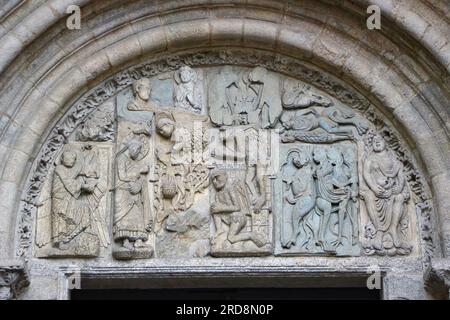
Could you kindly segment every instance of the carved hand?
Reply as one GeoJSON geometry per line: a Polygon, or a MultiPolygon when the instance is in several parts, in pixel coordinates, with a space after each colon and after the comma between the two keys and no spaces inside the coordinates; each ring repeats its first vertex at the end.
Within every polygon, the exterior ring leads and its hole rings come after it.
{"type": "Polygon", "coordinates": [[[385,189],[378,185],[374,185],[373,188],[370,188],[373,190],[377,197],[381,197],[382,195],[385,191],[385,189]]]}
{"type": "Polygon", "coordinates": [[[254,210],[256,214],[259,214],[261,212],[262,208],[266,202],[266,199],[264,197],[260,197],[257,201],[255,205],[255,209],[254,210]]]}
{"type": "Polygon", "coordinates": [[[288,194],[285,198],[285,202],[286,201],[290,204],[295,205],[297,201],[293,196],[289,195],[288,194]]]}
{"type": "Polygon", "coordinates": [[[87,179],[87,181],[83,182],[82,186],[81,187],[82,190],[89,193],[93,193],[95,191],[95,187],[96,187],[98,183],[97,179],[87,179]]]}
{"type": "Polygon", "coordinates": [[[141,174],[147,174],[149,171],[149,166],[146,165],[142,167],[140,171],[141,174]]]}
{"type": "Polygon", "coordinates": [[[130,183],[129,188],[130,193],[134,195],[138,194],[141,190],[142,189],[142,185],[140,181],[136,181],[138,182],[130,183]]]}
{"type": "Polygon", "coordinates": [[[383,198],[390,198],[392,195],[392,190],[383,190],[383,192],[379,195],[383,198]]]}
{"type": "Polygon", "coordinates": [[[146,227],[145,226],[145,230],[149,233],[152,233],[153,231],[153,221],[150,221],[146,227]]]}
{"type": "Polygon", "coordinates": [[[354,202],[356,202],[358,198],[359,194],[359,192],[354,190],[354,191],[351,192],[351,200],[354,202]]]}
{"type": "Polygon", "coordinates": [[[213,213],[218,213],[219,211],[220,206],[216,203],[212,203],[210,206],[210,211],[213,213]]]}

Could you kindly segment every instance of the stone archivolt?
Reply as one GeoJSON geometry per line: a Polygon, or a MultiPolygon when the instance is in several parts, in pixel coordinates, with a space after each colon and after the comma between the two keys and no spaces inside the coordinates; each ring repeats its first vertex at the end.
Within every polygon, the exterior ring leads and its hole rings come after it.
{"type": "MultiPolygon", "coordinates": [[[[26,230],[31,212],[37,209],[38,227],[36,235],[37,255],[41,257],[97,257],[111,252],[115,259],[147,259],[153,257],[216,257],[314,255],[336,256],[385,255],[418,255],[421,236],[425,255],[433,255],[432,237],[416,232],[416,225],[421,225],[415,214],[429,198],[426,188],[405,148],[395,133],[364,99],[337,83],[287,59],[281,61],[259,52],[257,61],[247,61],[244,51],[209,51],[192,55],[181,55],[135,67],[112,78],[80,100],[74,110],[66,115],[45,144],[22,209],[20,230],[26,230]],[[276,73],[288,69],[302,81],[276,73]],[[228,57],[236,64],[260,67],[244,67],[227,64],[228,57]],[[80,151],[72,152],[65,150],[75,147],[80,151]],[[218,62],[224,66],[209,67],[218,62]]],[[[27,233],[20,233],[19,255],[26,256],[30,246],[27,233]]],[[[430,220],[431,210],[426,210],[419,218],[430,220]]]]}
{"type": "MultiPolygon", "coordinates": [[[[297,1],[221,1],[197,0],[137,1],[125,6],[121,0],[100,1],[74,0],[70,2],[83,8],[83,24],[90,26],[76,32],[67,29],[64,22],[67,0],[33,1],[10,0],[0,11],[2,50],[0,54],[0,193],[1,197],[0,258],[16,256],[28,261],[36,284],[29,294],[33,296],[52,291],[42,278],[68,261],[42,258],[90,258],[89,262],[74,260],[82,266],[105,266],[116,272],[127,264],[111,259],[157,258],[133,262],[133,266],[167,265],[165,258],[211,257],[215,259],[175,260],[182,263],[205,264],[216,272],[215,264],[238,270],[241,262],[258,265],[258,272],[267,273],[266,264],[274,264],[283,272],[298,272],[298,260],[305,271],[326,266],[339,275],[366,262],[401,271],[401,276],[386,277],[385,298],[412,296],[414,279],[422,277],[421,261],[425,267],[430,286],[448,290],[448,263],[438,263],[432,259],[450,254],[449,192],[448,85],[449,58],[447,2],[430,0],[352,1],[305,0],[297,1]],[[131,162],[125,140],[134,136],[148,142],[148,153],[139,165],[140,178],[127,179],[124,199],[136,199],[132,208],[151,208],[131,212],[139,218],[140,242],[129,233],[124,249],[114,218],[121,215],[117,160],[131,162]],[[223,223],[219,238],[210,207],[218,192],[210,180],[213,172],[226,172],[229,193],[237,200],[231,213],[217,213],[219,220],[232,223],[223,223]],[[280,147],[269,150],[268,164],[256,167],[244,148],[245,141],[265,141],[261,130],[280,132],[276,140],[280,147]],[[203,157],[199,167],[194,159],[183,169],[179,159],[199,156],[199,142],[188,148],[189,141],[202,139],[205,147],[218,136],[226,152],[203,157]],[[376,4],[382,9],[382,30],[365,30],[363,21],[368,4],[376,4]],[[77,171],[78,162],[89,157],[83,149],[91,145],[101,168],[77,171]],[[76,149],[79,154],[72,169],[60,162],[65,149],[76,149]],[[386,143],[385,150],[376,152],[371,138],[378,133],[386,143]],[[220,155],[235,155],[233,165],[220,163],[220,155]],[[246,255],[271,257],[235,260],[219,258],[246,255]],[[315,258],[319,256],[372,256],[360,258],[315,258]],[[66,208],[82,208],[79,215],[66,208]],[[211,241],[217,238],[220,245],[212,248],[211,241]],[[314,257],[289,258],[298,255],[314,257]]],[[[7,298],[12,297],[9,282],[0,288],[7,298]]],[[[2,269],[25,270],[13,263],[2,269]]],[[[175,272],[188,273],[190,269],[177,266],[175,272]]]]}

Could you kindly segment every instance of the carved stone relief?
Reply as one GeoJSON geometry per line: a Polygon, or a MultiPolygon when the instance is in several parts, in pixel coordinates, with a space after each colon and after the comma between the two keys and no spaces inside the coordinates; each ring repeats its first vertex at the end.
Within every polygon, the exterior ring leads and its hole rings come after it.
{"type": "Polygon", "coordinates": [[[243,256],[270,255],[272,251],[271,235],[272,227],[272,222],[271,209],[266,203],[266,181],[260,181],[259,183],[264,184],[255,199],[247,182],[241,178],[248,174],[244,170],[221,169],[215,169],[211,176],[211,214],[213,218],[213,232],[211,241],[212,245],[211,252],[212,256],[243,256]]]}
{"type": "Polygon", "coordinates": [[[358,191],[357,158],[355,144],[348,142],[344,142],[327,146],[319,145],[296,144],[283,146],[281,155],[284,160],[277,183],[277,193],[273,195],[278,206],[277,253],[283,255],[303,253],[308,254],[322,254],[342,256],[360,255],[359,238],[358,191]]]}
{"type": "Polygon", "coordinates": [[[44,185],[38,203],[38,231],[36,235],[36,252],[39,257],[97,257],[103,252],[121,260],[157,258],[287,255],[326,255],[343,256],[378,255],[404,255],[418,252],[416,222],[411,194],[423,192],[408,183],[412,181],[411,166],[405,167],[400,163],[409,163],[390,150],[391,144],[384,138],[372,138],[375,130],[381,131],[368,115],[305,83],[273,72],[264,67],[251,68],[231,66],[197,68],[178,63],[166,72],[139,77],[133,81],[123,80],[122,90],[102,104],[69,134],[44,185]]]}
{"type": "Polygon", "coordinates": [[[375,132],[371,132],[367,135],[366,144],[366,152],[363,159],[361,196],[364,201],[368,219],[365,220],[364,229],[364,237],[363,246],[366,254],[371,255],[375,254],[382,255],[406,255],[411,253],[412,247],[410,243],[411,231],[410,222],[411,218],[408,205],[411,199],[411,195],[404,172],[403,165],[387,147],[384,139],[375,132]]]}
{"type": "Polygon", "coordinates": [[[29,279],[29,275],[23,262],[14,260],[14,261],[7,260],[5,261],[0,261],[0,301],[5,300],[12,300],[17,298],[30,284],[29,279]]]}
{"type": "Polygon", "coordinates": [[[241,115],[238,126],[227,127],[223,125],[220,129],[211,131],[212,144],[210,145],[211,157],[209,162],[214,170],[211,179],[211,213],[213,217],[212,255],[218,256],[237,255],[267,255],[272,253],[272,228],[271,173],[271,159],[276,152],[277,143],[273,143],[270,130],[257,129],[259,124],[250,124],[246,115],[241,115]]]}
{"type": "Polygon", "coordinates": [[[114,140],[115,128],[114,129],[115,119],[114,105],[111,101],[102,106],[81,125],[76,135],[76,140],[86,142],[88,141],[97,142],[105,142],[114,140]]]}
{"type": "Polygon", "coordinates": [[[165,257],[175,256],[190,257],[201,257],[209,254],[209,221],[208,198],[209,170],[205,160],[208,144],[208,118],[197,114],[181,112],[157,112],[155,127],[156,131],[155,140],[156,147],[155,151],[154,200],[154,208],[157,213],[155,228],[157,236],[158,256],[165,257]]]}
{"type": "MultiPolygon", "coordinates": [[[[154,216],[150,201],[150,194],[148,177],[152,160],[151,153],[154,146],[150,143],[151,137],[152,121],[133,122],[119,116],[114,171],[114,207],[113,230],[114,241],[113,256],[117,259],[125,260],[134,259],[146,259],[151,257],[154,252],[153,224],[154,216]]],[[[139,81],[139,87],[133,86],[135,92],[149,90],[149,81],[139,81]]],[[[129,108],[133,108],[134,104],[129,104],[129,108]]]]}
{"type": "Polygon", "coordinates": [[[347,107],[336,104],[328,97],[313,92],[311,87],[292,80],[286,80],[284,85],[283,100],[283,105],[286,111],[282,114],[281,121],[282,125],[285,130],[282,134],[281,138],[282,142],[287,143],[298,141],[310,143],[330,143],[347,140],[354,140],[359,136],[367,132],[368,128],[367,121],[356,115],[355,112],[347,107]]]}
{"type": "Polygon", "coordinates": [[[108,247],[110,243],[109,220],[111,209],[109,191],[111,180],[111,166],[112,146],[109,142],[97,145],[90,143],[71,142],[65,146],[52,171],[52,178],[44,189],[38,214],[38,229],[36,243],[38,248],[37,255],[43,257],[95,257],[99,255],[101,247],[108,247]]]}
{"type": "Polygon", "coordinates": [[[184,66],[177,70],[174,74],[175,85],[174,94],[174,106],[178,108],[199,113],[203,112],[204,106],[203,77],[201,70],[197,71],[193,69],[188,66],[184,66]]]}
{"type": "Polygon", "coordinates": [[[259,67],[250,70],[246,69],[242,69],[238,70],[229,66],[226,66],[208,74],[208,81],[211,85],[208,88],[208,99],[210,110],[209,109],[211,120],[216,126],[231,125],[237,125],[244,121],[262,128],[271,128],[275,126],[282,112],[281,98],[280,93],[281,81],[279,77],[268,72],[265,68],[259,67]]]}

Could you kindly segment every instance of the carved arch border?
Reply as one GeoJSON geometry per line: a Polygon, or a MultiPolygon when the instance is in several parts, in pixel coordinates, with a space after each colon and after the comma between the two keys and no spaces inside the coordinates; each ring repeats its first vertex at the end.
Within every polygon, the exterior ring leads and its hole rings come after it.
{"type": "Polygon", "coordinates": [[[26,261],[30,260],[30,254],[34,237],[35,222],[39,196],[51,166],[70,134],[104,102],[128,87],[136,80],[145,77],[152,77],[164,73],[177,70],[180,66],[202,67],[226,65],[233,65],[247,67],[262,66],[271,71],[306,82],[330,95],[365,116],[385,138],[389,146],[396,154],[404,165],[409,184],[414,195],[414,199],[419,226],[422,256],[424,267],[428,267],[439,250],[439,242],[433,232],[437,223],[430,189],[417,162],[398,132],[393,127],[382,113],[374,105],[355,89],[338,81],[335,77],[304,62],[286,55],[258,49],[226,48],[219,47],[212,49],[200,49],[180,52],[162,56],[158,56],[146,62],[131,67],[110,77],[89,91],[70,107],[66,113],[56,124],[45,141],[31,170],[20,203],[15,236],[15,254],[26,261]]]}

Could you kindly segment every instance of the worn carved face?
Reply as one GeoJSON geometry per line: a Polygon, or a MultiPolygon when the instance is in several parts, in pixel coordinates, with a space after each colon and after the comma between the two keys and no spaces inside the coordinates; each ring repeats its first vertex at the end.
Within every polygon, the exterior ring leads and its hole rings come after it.
{"type": "Polygon", "coordinates": [[[223,173],[219,174],[217,174],[212,177],[212,182],[216,190],[222,190],[225,186],[227,182],[227,175],[223,173]]]}
{"type": "Polygon", "coordinates": [[[141,153],[141,149],[142,149],[141,145],[136,144],[132,144],[134,145],[129,146],[129,152],[130,156],[133,160],[137,159],[140,153],[141,153]]]}
{"type": "Polygon", "coordinates": [[[241,113],[240,115],[239,113],[238,119],[239,125],[248,125],[249,123],[248,119],[248,115],[245,113],[241,113]]]}
{"type": "Polygon", "coordinates": [[[72,168],[75,164],[77,156],[76,155],[74,152],[67,151],[63,153],[62,157],[62,161],[63,165],[69,168],[72,168]]]}
{"type": "Polygon", "coordinates": [[[149,100],[151,92],[151,85],[149,80],[145,79],[142,79],[137,85],[135,89],[136,91],[137,96],[141,99],[145,101],[149,100]]]}
{"type": "Polygon", "coordinates": [[[342,164],[343,161],[342,156],[339,151],[332,149],[328,152],[328,157],[333,165],[338,165],[342,164]]]}
{"type": "Polygon", "coordinates": [[[265,77],[266,77],[267,71],[266,69],[259,67],[255,67],[249,75],[249,80],[252,82],[263,82],[265,77]]]}
{"type": "Polygon", "coordinates": [[[157,128],[159,134],[166,138],[170,138],[171,137],[173,133],[175,128],[173,124],[169,123],[167,123],[162,125],[157,128]]]}
{"type": "Polygon", "coordinates": [[[302,159],[305,157],[302,157],[299,153],[295,153],[293,156],[293,164],[298,168],[302,168],[306,163],[306,159],[302,159]]]}
{"type": "Polygon", "coordinates": [[[194,76],[193,71],[187,68],[183,68],[180,72],[180,78],[183,83],[187,83],[193,80],[194,76]]]}
{"type": "Polygon", "coordinates": [[[381,152],[385,150],[386,149],[386,145],[385,141],[381,136],[377,135],[373,138],[373,148],[375,152],[381,152]]]}
{"type": "Polygon", "coordinates": [[[324,160],[326,155],[322,150],[318,149],[319,150],[315,150],[313,154],[313,158],[315,162],[319,163],[323,161],[324,160]]]}

